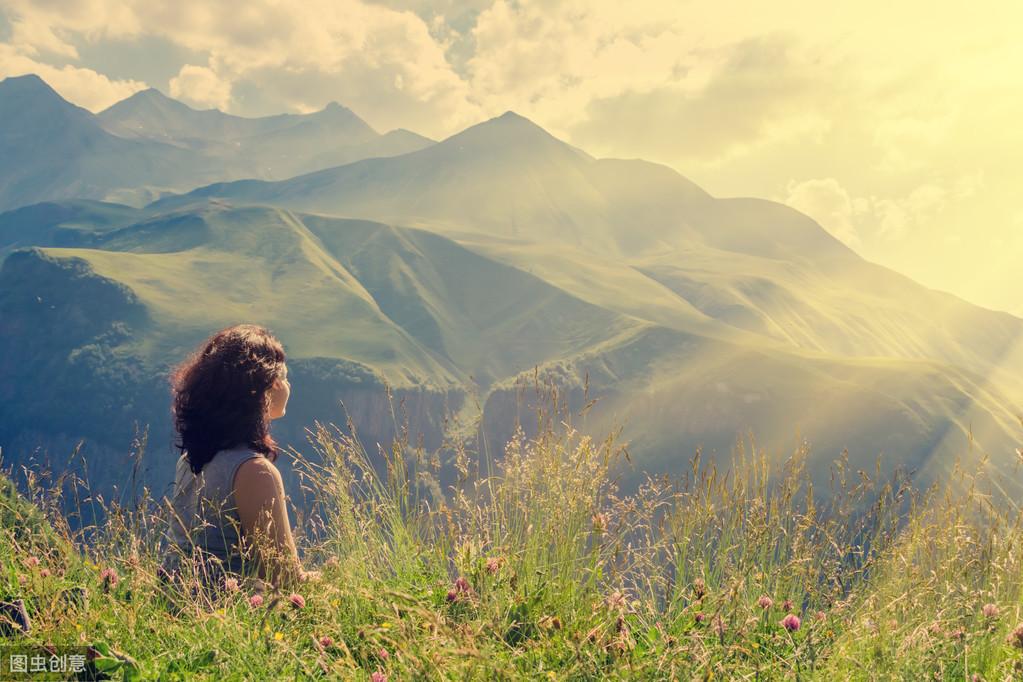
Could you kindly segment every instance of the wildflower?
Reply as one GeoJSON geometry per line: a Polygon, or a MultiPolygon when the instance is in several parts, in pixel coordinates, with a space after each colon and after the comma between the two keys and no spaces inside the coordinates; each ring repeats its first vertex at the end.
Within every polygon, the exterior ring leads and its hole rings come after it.
{"type": "Polygon", "coordinates": [[[497,573],[501,565],[502,561],[500,558],[494,557],[489,557],[486,561],[485,568],[488,573],[492,575],[497,573]]]}
{"type": "Polygon", "coordinates": [[[109,567],[103,569],[100,573],[100,578],[103,584],[104,589],[106,590],[117,585],[119,578],[118,574],[115,568],[109,567]]]}
{"type": "Polygon", "coordinates": [[[992,619],[998,617],[1000,613],[1000,610],[998,606],[992,603],[988,603],[983,605],[982,609],[982,613],[984,617],[992,619]]]}
{"type": "Polygon", "coordinates": [[[40,576],[44,578],[48,577],[52,574],[51,573],[50,569],[46,568],[42,568],[40,571],[40,576]]]}
{"type": "Polygon", "coordinates": [[[473,594],[473,590],[469,583],[465,578],[460,576],[454,582],[453,588],[448,591],[446,598],[448,602],[453,602],[461,600],[463,597],[470,598],[473,594]]]}
{"type": "Polygon", "coordinates": [[[793,602],[789,599],[784,599],[782,607],[786,613],[791,611],[793,607],[793,602]]]}
{"type": "Polygon", "coordinates": [[[225,588],[227,592],[233,593],[239,591],[239,583],[236,578],[230,577],[225,580],[225,588]]]}
{"type": "Polygon", "coordinates": [[[790,632],[794,632],[800,629],[801,623],[800,618],[794,614],[787,614],[780,622],[780,625],[790,632]]]}
{"type": "Polygon", "coordinates": [[[283,633],[279,631],[275,631],[277,632],[274,632],[273,637],[274,641],[282,641],[284,637],[283,633]]]}
{"type": "Polygon", "coordinates": [[[764,595],[759,598],[757,603],[761,608],[765,610],[770,609],[773,605],[773,601],[768,595],[764,595]]]}
{"type": "Polygon", "coordinates": [[[371,674],[371,682],[387,682],[387,675],[381,671],[377,670],[371,674]]]}
{"type": "Polygon", "coordinates": [[[966,629],[960,627],[955,630],[949,633],[949,638],[958,641],[964,639],[966,635],[966,629]]]}
{"type": "Polygon", "coordinates": [[[606,603],[609,608],[623,608],[626,604],[626,598],[621,592],[616,591],[606,598],[606,603]]]}
{"type": "Polygon", "coordinates": [[[28,580],[27,576],[23,575],[18,575],[18,579],[19,585],[23,586],[27,584],[28,580]]]}
{"type": "Polygon", "coordinates": [[[560,630],[562,627],[562,623],[559,617],[546,615],[541,618],[538,622],[538,624],[541,628],[551,630],[560,630]]]}
{"type": "Polygon", "coordinates": [[[289,596],[289,600],[293,607],[300,609],[304,608],[306,604],[304,597],[297,593],[293,593],[289,596]]]}
{"type": "Polygon", "coordinates": [[[697,600],[701,599],[706,593],[706,587],[705,583],[703,579],[698,577],[694,580],[693,585],[693,589],[695,596],[697,600]]]}
{"type": "Polygon", "coordinates": [[[334,643],[332,638],[328,636],[324,635],[319,638],[319,645],[325,649],[331,647],[334,643]]]}
{"type": "Polygon", "coordinates": [[[1006,640],[1007,643],[1012,646],[1019,649],[1023,649],[1023,624],[1018,624],[1012,632],[1007,635],[1006,640]]]}
{"type": "Polygon", "coordinates": [[[380,659],[385,661],[389,659],[390,655],[386,648],[381,647],[377,653],[377,654],[380,659]]]}
{"type": "Polygon", "coordinates": [[[592,514],[592,522],[594,531],[599,534],[605,532],[608,527],[608,522],[607,515],[601,512],[592,514]]]}
{"type": "Polygon", "coordinates": [[[699,612],[695,614],[694,618],[696,623],[702,623],[705,617],[705,615],[701,612],[699,612]]]}
{"type": "Polygon", "coordinates": [[[941,636],[943,633],[940,623],[934,622],[928,628],[928,632],[933,636],[941,636]]]}
{"type": "Polygon", "coordinates": [[[25,564],[30,567],[34,567],[39,565],[40,561],[38,557],[33,555],[25,558],[25,564]]]}
{"type": "Polygon", "coordinates": [[[262,595],[256,594],[249,597],[249,605],[254,608],[257,608],[263,605],[264,599],[262,595]]]}

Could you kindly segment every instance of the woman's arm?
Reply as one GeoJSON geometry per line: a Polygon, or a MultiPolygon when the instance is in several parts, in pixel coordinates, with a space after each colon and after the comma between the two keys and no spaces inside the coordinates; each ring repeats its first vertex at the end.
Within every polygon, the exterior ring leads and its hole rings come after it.
{"type": "Polygon", "coordinates": [[[260,577],[278,586],[285,585],[311,576],[302,569],[290,526],[283,483],[280,473],[271,461],[262,456],[247,460],[239,468],[234,479],[234,491],[237,509],[246,541],[253,545],[259,560],[260,577]]]}

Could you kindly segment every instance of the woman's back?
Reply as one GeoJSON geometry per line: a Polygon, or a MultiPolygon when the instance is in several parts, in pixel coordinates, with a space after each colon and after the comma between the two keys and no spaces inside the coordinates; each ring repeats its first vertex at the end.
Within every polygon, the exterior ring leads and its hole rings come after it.
{"type": "MultiPolygon", "coordinates": [[[[178,459],[173,493],[170,537],[179,550],[170,553],[189,555],[195,550],[205,557],[218,559],[223,568],[234,573],[243,573],[245,568],[241,548],[241,525],[234,493],[234,480],[238,470],[245,461],[264,456],[243,446],[220,451],[204,466],[198,475],[194,475],[184,454],[178,459]]],[[[178,556],[169,556],[168,569],[177,568],[178,556]]]]}

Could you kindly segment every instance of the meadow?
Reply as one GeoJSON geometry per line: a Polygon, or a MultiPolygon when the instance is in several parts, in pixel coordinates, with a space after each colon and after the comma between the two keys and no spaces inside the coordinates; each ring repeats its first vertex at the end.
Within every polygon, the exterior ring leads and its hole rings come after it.
{"type": "MultiPolygon", "coordinates": [[[[49,479],[44,471],[9,472],[24,483],[22,494],[0,478],[0,598],[22,600],[31,628],[26,632],[8,623],[6,642],[40,651],[75,645],[89,652],[87,674],[114,679],[345,679],[382,680],[489,679],[1006,680],[1023,678],[1023,529],[1019,510],[983,470],[961,471],[927,490],[915,490],[909,477],[852,469],[844,456],[834,459],[829,486],[815,486],[806,468],[807,447],[777,459],[746,438],[739,440],[728,467],[705,463],[698,452],[679,477],[650,479],[631,495],[618,490],[615,473],[630,455],[614,431],[599,441],[582,435],[554,392],[535,414],[529,438],[521,427],[496,457],[450,442],[456,482],[440,491],[440,457],[415,445],[407,430],[387,448],[368,453],[350,420],[344,427],[316,423],[310,428],[308,450],[287,453],[300,476],[304,512],[293,518],[307,565],[322,570],[321,579],[257,597],[244,581],[230,581],[217,595],[168,585],[157,578],[165,517],[162,504],[143,488],[110,501],[89,494],[87,480],[49,479]]],[[[132,456],[143,457],[144,438],[132,456]]]]}

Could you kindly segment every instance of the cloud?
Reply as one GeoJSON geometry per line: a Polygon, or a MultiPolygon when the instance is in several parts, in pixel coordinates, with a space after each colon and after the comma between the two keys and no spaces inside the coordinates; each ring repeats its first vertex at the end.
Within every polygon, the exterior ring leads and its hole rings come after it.
{"type": "Polygon", "coordinates": [[[283,103],[297,110],[321,107],[333,99],[344,102],[377,125],[413,127],[438,136],[478,120],[479,111],[469,96],[468,86],[445,59],[446,42],[434,35],[442,33],[414,13],[353,0],[311,0],[289,3],[261,0],[244,3],[203,0],[86,0],[49,0],[44,3],[15,0],[3,10],[12,22],[12,48],[21,55],[43,55],[73,61],[81,54],[80,45],[117,37],[159,37],[209,61],[206,66],[185,65],[172,79],[176,90],[201,105],[240,107],[247,114],[279,113],[283,103]]]}
{"type": "Polygon", "coordinates": [[[698,87],[708,74],[707,63],[713,59],[695,59],[683,30],[668,3],[627,4],[573,0],[554,2],[496,0],[491,7],[480,13],[471,34],[476,47],[466,66],[473,94],[491,113],[509,109],[524,111],[554,129],[565,129],[585,119],[585,109],[593,99],[612,97],[628,90],[645,91],[668,84],[680,89],[698,87]]]}
{"type": "Polygon", "coordinates": [[[354,0],[311,0],[301,3],[282,3],[271,0],[257,0],[243,4],[186,0],[175,3],[137,3],[135,10],[145,28],[195,52],[209,54],[209,67],[221,81],[230,81],[235,87],[236,101],[246,91],[241,83],[259,84],[260,97],[272,101],[276,111],[284,101],[299,109],[318,108],[333,100],[342,101],[375,124],[384,126],[411,125],[434,135],[473,122],[477,113],[469,99],[467,86],[446,61],[444,44],[433,36],[427,23],[412,12],[395,10],[354,0]]]}
{"type": "MultiPolygon", "coordinates": [[[[779,200],[811,217],[838,239],[855,249],[870,251],[898,242],[905,242],[918,234],[932,229],[952,198],[961,199],[964,187],[971,187],[975,176],[965,175],[948,184],[924,183],[904,195],[891,197],[855,197],[833,177],[787,182],[786,195],[779,200]]],[[[945,235],[958,240],[959,235],[945,235]]]]}
{"type": "Polygon", "coordinates": [[[863,202],[854,202],[847,191],[832,177],[820,179],[812,179],[801,182],[790,181],[787,186],[787,194],[784,203],[808,215],[819,223],[834,236],[853,248],[859,247],[861,243],[860,235],[853,221],[855,213],[863,211],[864,207],[863,202]]]}
{"type": "Polygon", "coordinates": [[[169,83],[169,90],[172,97],[179,98],[201,107],[227,109],[231,98],[231,83],[223,79],[214,71],[207,67],[192,65],[184,65],[177,76],[171,79],[169,83]]]}
{"type": "Polygon", "coordinates": [[[112,0],[47,0],[43,3],[36,0],[5,0],[4,12],[8,17],[11,27],[10,46],[20,53],[32,56],[49,54],[76,60],[79,55],[74,39],[81,38],[93,42],[103,39],[112,38],[120,39],[137,36],[141,28],[132,3],[116,2],[112,0]]]}
{"type": "MultiPolygon", "coordinates": [[[[713,61],[721,63],[696,86],[664,85],[645,91],[630,90],[616,95],[591,101],[585,109],[586,119],[571,128],[571,139],[579,145],[609,152],[628,149],[632,154],[679,164],[698,162],[717,163],[769,141],[797,137],[815,140],[829,129],[831,112],[819,97],[820,67],[799,52],[791,39],[779,35],[749,40],[717,50],[713,61]]],[[[836,73],[831,79],[832,87],[838,87],[840,80],[836,73]]]]}
{"type": "Polygon", "coordinates": [[[96,113],[146,87],[145,83],[134,80],[114,80],[91,69],[67,65],[57,67],[37,61],[28,56],[19,53],[10,45],[0,43],[0,78],[23,75],[31,73],[39,75],[64,98],[96,113]]]}

